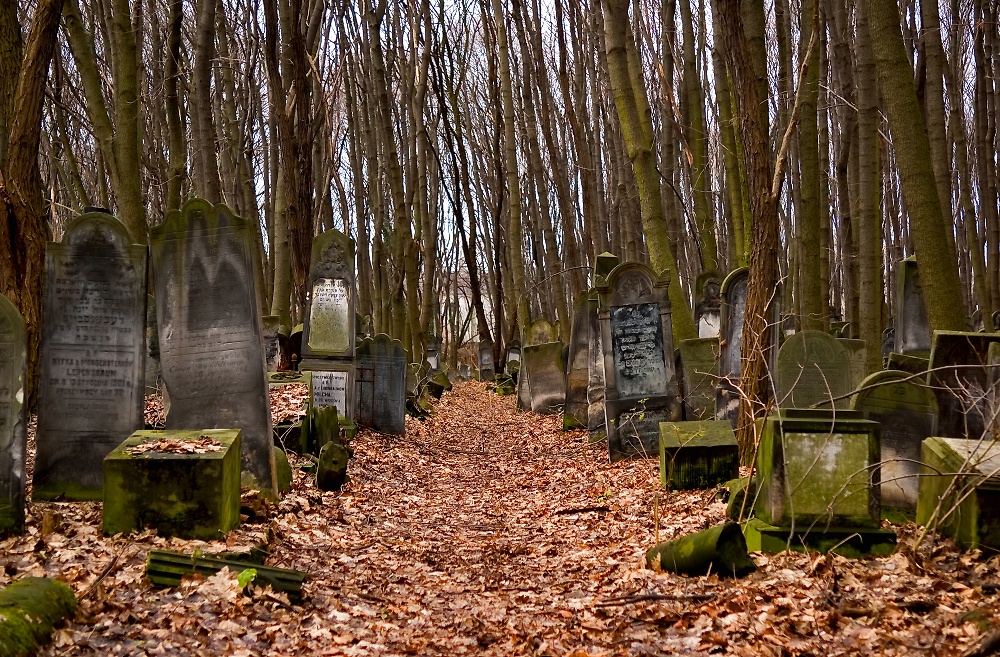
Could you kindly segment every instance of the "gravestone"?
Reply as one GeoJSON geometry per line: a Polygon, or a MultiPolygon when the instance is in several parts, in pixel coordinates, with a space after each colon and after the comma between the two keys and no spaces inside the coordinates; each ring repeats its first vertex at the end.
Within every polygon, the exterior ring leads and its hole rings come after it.
{"type": "Polygon", "coordinates": [[[351,358],[354,354],[356,329],[356,301],[354,268],[355,246],[353,240],[339,231],[331,229],[313,238],[310,262],[309,285],[309,302],[303,330],[302,345],[302,359],[320,357],[351,358]]]}
{"type": "Polygon", "coordinates": [[[78,216],[68,225],[62,242],[47,244],[43,308],[36,459],[33,480],[33,499],[103,500],[103,459],[133,432],[143,428],[146,351],[146,247],[134,244],[123,224],[106,213],[91,213],[78,216]]]}
{"type": "Polygon", "coordinates": [[[494,346],[493,341],[487,337],[480,340],[479,347],[479,372],[481,381],[492,381],[495,375],[493,350],[494,346]]]}
{"type": "Polygon", "coordinates": [[[23,405],[25,375],[26,337],[23,319],[14,305],[4,296],[0,294],[0,536],[7,533],[18,534],[24,532],[24,518],[26,485],[27,429],[26,409],[23,405]]]}
{"type": "Polygon", "coordinates": [[[922,296],[919,272],[915,256],[900,261],[896,266],[895,343],[894,352],[906,355],[913,354],[926,356],[931,348],[931,335],[922,296]]]}
{"type": "Polygon", "coordinates": [[[1000,331],[1000,310],[998,310],[993,312],[992,317],[994,331],[1000,331]]]}
{"type": "Polygon", "coordinates": [[[559,335],[558,322],[554,325],[546,319],[539,319],[531,322],[524,340],[524,346],[526,347],[539,344],[555,342],[559,340],[559,335]]]}
{"type": "Polygon", "coordinates": [[[358,346],[356,356],[356,391],[357,423],[383,433],[405,435],[406,374],[409,357],[401,342],[384,334],[378,334],[372,338],[363,340],[358,346]]]}
{"type": "Polygon", "coordinates": [[[796,319],[794,315],[786,313],[781,316],[781,330],[784,337],[792,336],[796,331],[796,319]]]}
{"type": "Polygon", "coordinates": [[[665,422],[660,424],[660,445],[659,449],[661,485],[668,490],[675,489],[708,488],[737,478],[739,469],[739,450],[734,430],[728,422],[708,419],[704,421],[665,422]]]}
{"type": "Polygon", "coordinates": [[[986,437],[992,424],[991,418],[988,355],[991,344],[1000,342],[1000,334],[935,331],[927,381],[934,391],[939,409],[938,436],[955,438],[982,439],[986,437]]]}
{"type": "MultiPolygon", "coordinates": [[[[599,318],[599,295],[595,287],[591,287],[588,296],[588,338],[589,342],[587,398],[588,404],[588,418],[587,423],[590,442],[606,439],[605,388],[604,358],[601,325],[599,318]]],[[[618,256],[605,252],[595,257],[594,281],[605,279],[620,262],[618,256]]]]}
{"type": "Polygon", "coordinates": [[[440,336],[431,335],[427,338],[425,351],[426,355],[425,359],[431,373],[437,373],[440,369],[440,353],[442,341],[440,336]]]}
{"type": "Polygon", "coordinates": [[[716,388],[718,373],[719,339],[715,337],[683,340],[679,344],[683,396],[684,416],[686,421],[709,420],[714,419],[716,388]]]}
{"type": "Polygon", "coordinates": [[[166,421],[166,429],[242,429],[241,457],[243,472],[255,481],[246,483],[276,493],[277,485],[272,444],[272,429],[253,261],[257,253],[249,223],[221,204],[215,206],[202,199],[191,199],[178,211],[169,212],[162,223],[149,231],[164,384],[171,401],[166,421]]]}
{"type": "Polygon", "coordinates": [[[867,366],[867,345],[866,341],[862,340],[843,338],[839,338],[840,343],[846,348],[849,356],[850,368],[850,386],[852,390],[856,389],[869,374],[867,366]]]}
{"type": "Polygon", "coordinates": [[[588,401],[587,397],[589,377],[589,300],[587,291],[579,295],[575,305],[569,352],[566,364],[566,386],[564,416],[564,429],[587,427],[588,420],[588,401]]]}
{"type": "MultiPolygon", "coordinates": [[[[830,399],[841,397],[852,391],[849,353],[839,340],[822,331],[807,330],[795,334],[787,339],[778,352],[776,378],[776,392],[778,405],[783,408],[806,408],[817,404],[829,408],[830,399]]],[[[836,408],[846,408],[849,404],[849,399],[841,398],[833,402],[836,408]]]]}
{"type": "Polygon", "coordinates": [[[720,316],[720,342],[719,379],[716,395],[715,419],[728,419],[736,427],[740,400],[739,389],[742,367],[742,335],[745,313],[749,268],[744,267],[733,271],[724,279],[720,292],[721,297],[720,316]]]}
{"type": "Polygon", "coordinates": [[[160,361],[159,342],[157,329],[155,301],[153,295],[147,295],[146,301],[145,336],[146,349],[145,354],[144,381],[146,395],[157,394],[161,383],[162,370],[160,361]]]}
{"type": "Polygon", "coordinates": [[[892,352],[895,342],[895,329],[891,327],[885,329],[882,334],[881,352],[883,361],[887,360],[892,352]]]}
{"type": "Polygon", "coordinates": [[[721,285],[723,281],[723,275],[715,269],[701,273],[696,280],[695,295],[698,300],[695,306],[695,321],[699,338],[710,338],[717,337],[720,331],[721,285]]]}
{"type": "Polygon", "coordinates": [[[606,278],[599,278],[596,286],[600,301],[600,317],[606,386],[605,406],[610,461],[633,457],[655,457],[659,451],[659,423],[680,421],[682,413],[675,372],[668,292],[669,274],[663,271],[658,275],[645,265],[638,263],[623,263],[614,268],[606,278]]]}
{"type": "Polygon", "coordinates": [[[938,410],[933,392],[922,383],[904,372],[888,370],[872,374],[863,381],[859,392],[852,397],[851,408],[861,412],[866,419],[879,422],[881,427],[881,499],[884,505],[911,510],[916,510],[920,468],[920,453],[922,440],[936,434],[938,410]]]}
{"type": "Polygon", "coordinates": [[[968,323],[970,331],[977,332],[986,332],[985,323],[981,311],[978,307],[973,313],[968,323]]]}
{"type": "Polygon", "coordinates": [[[355,374],[353,365],[349,362],[342,362],[330,361],[318,365],[310,371],[310,381],[311,403],[313,407],[336,407],[339,414],[352,419],[355,415],[354,408],[355,374]]]}
{"type": "Polygon", "coordinates": [[[512,340],[508,345],[505,356],[506,368],[509,373],[514,373],[520,368],[521,358],[521,342],[518,340],[512,340]]]}
{"type": "Polygon", "coordinates": [[[564,354],[564,346],[561,340],[526,346],[523,351],[523,363],[521,373],[527,383],[526,385],[530,399],[530,409],[534,412],[542,414],[556,414],[562,412],[565,401],[566,385],[564,354]]]}
{"type": "Polygon", "coordinates": [[[929,358],[913,355],[905,355],[892,352],[886,360],[886,369],[904,371],[910,374],[921,374],[927,372],[929,365],[929,358]]]}
{"type": "Polygon", "coordinates": [[[262,331],[264,354],[266,367],[268,372],[279,372],[280,360],[279,327],[279,317],[275,315],[267,315],[262,317],[262,331]]]}

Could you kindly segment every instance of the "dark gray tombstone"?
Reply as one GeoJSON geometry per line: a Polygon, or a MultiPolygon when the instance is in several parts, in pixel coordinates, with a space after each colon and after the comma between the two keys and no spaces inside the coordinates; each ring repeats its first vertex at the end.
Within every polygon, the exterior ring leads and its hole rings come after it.
{"type": "Polygon", "coordinates": [[[679,342],[683,396],[684,416],[686,421],[712,420],[714,416],[720,342],[718,337],[683,340],[679,342]]]}
{"type": "Polygon", "coordinates": [[[479,345],[479,369],[481,381],[493,381],[495,376],[494,353],[494,344],[492,340],[488,338],[481,338],[479,345]]]}
{"type": "Polygon", "coordinates": [[[556,414],[561,412],[565,403],[566,387],[564,353],[564,345],[560,340],[527,346],[523,349],[521,374],[527,382],[527,388],[530,401],[530,409],[534,412],[542,414],[556,414]]]}
{"type": "Polygon", "coordinates": [[[0,535],[23,533],[26,485],[27,429],[26,409],[23,405],[25,376],[26,336],[23,319],[14,305],[4,296],[0,294],[0,535]]]}
{"type": "Polygon", "coordinates": [[[358,346],[356,357],[356,388],[357,424],[370,427],[379,432],[398,435],[405,435],[406,375],[409,358],[400,341],[378,333],[374,338],[363,340],[358,346]]]}
{"type": "Polygon", "coordinates": [[[309,286],[309,307],[303,328],[302,349],[303,358],[329,357],[350,358],[354,355],[356,328],[356,301],[354,268],[355,248],[353,240],[339,231],[330,229],[313,239],[310,263],[309,286]]]}
{"type": "Polygon", "coordinates": [[[794,315],[786,313],[781,315],[781,330],[784,337],[792,336],[796,331],[796,319],[794,315]]]}
{"type": "Polygon", "coordinates": [[[974,332],[985,332],[986,329],[984,319],[981,311],[978,307],[973,313],[969,320],[969,329],[974,332]]]}
{"type": "Polygon", "coordinates": [[[723,281],[723,275],[715,269],[701,273],[696,280],[695,293],[697,301],[695,307],[695,321],[699,338],[709,338],[718,337],[720,330],[721,314],[721,285],[723,281]]]}
{"type": "MultiPolygon", "coordinates": [[[[779,408],[806,408],[816,405],[830,409],[830,399],[841,397],[852,391],[849,353],[840,340],[824,332],[807,330],[795,334],[787,339],[778,352],[776,378],[776,392],[779,408]]],[[[849,399],[841,398],[832,403],[835,408],[846,408],[849,404],[849,399]]]]}
{"type": "Polygon", "coordinates": [[[1000,334],[935,331],[927,381],[934,391],[939,407],[938,437],[965,438],[976,440],[987,438],[992,424],[991,418],[988,355],[991,344],[1000,342],[1000,334]]]}
{"type": "Polygon", "coordinates": [[[926,356],[931,348],[931,334],[922,297],[920,278],[916,258],[911,256],[897,263],[896,271],[897,285],[896,289],[895,328],[895,343],[894,352],[906,355],[915,354],[926,356]]]}
{"type": "Polygon", "coordinates": [[[852,399],[851,408],[863,413],[865,419],[879,422],[881,426],[881,501],[885,505],[916,511],[919,485],[921,445],[924,439],[936,435],[938,410],[933,392],[922,383],[905,372],[887,370],[872,374],[863,381],[858,392],[852,399]]]}
{"type": "Polygon", "coordinates": [[[274,372],[278,371],[280,360],[279,329],[280,326],[279,317],[275,315],[262,316],[262,334],[264,354],[266,366],[268,372],[274,372]]]}
{"type": "Polygon", "coordinates": [[[195,429],[238,428],[242,430],[242,468],[253,480],[246,483],[277,494],[267,377],[262,346],[262,334],[253,267],[257,251],[249,223],[221,204],[214,206],[201,198],[187,201],[182,210],[168,213],[163,223],[149,230],[164,385],[171,401],[166,421],[166,429],[195,429]]]}
{"type": "Polygon", "coordinates": [[[742,333],[745,313],[749,268],[744,267],[731,272],[723,282],[721,289],[719,382],[716,394],[716,412],[715,419],[729,419],[735,429],[737,423],[740,399],[739,388],[742,365],[742,333]]]}
{"type": "Polygon", "coordinates": [[[885,361],[893,351],[895,340],[895,329],[891,327],[885,329],[882,334],[882,343],[881,350],[883,361],[885,361]]]}
{"type": "Polygon", "coordinates": [[[586,427],[588,419],[588,404],[587,393],[589,378],[589,339],[588,292],[582,292],[575,303],[571,340],[566,366],[566,373],[564,419],[564,429],[586,427]]]}
{"type": "Polygon", "coordinates": [[[431,374],[436,373],[440,370],[440,353],[442,341],[440,336],[431,335],[427,338],[425,351],[427,355],[425,359],[431,374]]]}
{"type": "Polygon", "coordinates": [[[133,244],[125,226],[108,214],[94,212],[76,217],[68,226],[62,242],[47,244],[43,306],[36,461],[33,478],[33,499],[103,500],[103,459],[135,431],[143,429],[146,347],[146,247],[133,244]]]}
{"type": "Polygon", "coordinates": [[[633,457],[655,458],[659,452],[659,423],[680,421],[682,415],[678,386],[675,373],[668,291],[669,277],[666,271],[657,276],[648,266],[637,263],[623,263],[614,268],[607,278],[598,279],[597,288],[600,299],[600,315],[606,386],[605,403],[610,461],[633,457]]]}

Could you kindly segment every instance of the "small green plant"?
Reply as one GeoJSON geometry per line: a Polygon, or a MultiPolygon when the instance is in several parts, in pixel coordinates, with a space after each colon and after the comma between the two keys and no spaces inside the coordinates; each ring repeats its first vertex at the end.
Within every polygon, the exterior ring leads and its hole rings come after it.
{"type": "Polygon", "coordinates": [[[244,590],[250,583],[254,581],[257,575],[257,570],[253,568],[247,568],[240,572],[237,579],[239,587],[244,590]]]}
{"type": "Polygon", "coordinates": [[[614,495],[613,490],[607,489],[597,498],[600,503],[604,503],[610,500],[614,495]]]}

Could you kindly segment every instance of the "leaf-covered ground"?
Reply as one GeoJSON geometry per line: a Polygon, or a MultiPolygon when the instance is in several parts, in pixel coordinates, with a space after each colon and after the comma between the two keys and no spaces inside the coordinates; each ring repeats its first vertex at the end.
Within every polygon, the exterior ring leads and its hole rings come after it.
{"type": "MultiPolygon", "coordinates": [[[[607,464],[603,445],[588,445],[584,432],[560,433],[558,419],[514,413],[512,398],[499,397],[472,381],[446,394],[426,423],[408,420],[406,438],[363,433],[355,440],[350,482],[341,493],[320,493],[305,474],[297,471],[293,489],[263,518],[214,543],[159,538],[150,532],[113,538],[101,536],[99,504],[33,504],[27,535],[0,541],[0,586],[24,575],[46,575],[66,580],[83,598],[77,617],[59,630],[43,655],[73,655],[587,655],[957,655],[980,640],[1000,617],[1000,562],[957,553],[947,542],[926,543],[917,553],[865,561],[794,554],[754,556],[761,569],[743,580],[677,576],[644,569],[642,555],[657,539],[664,540],[722,522],[725,508],[710,491],[662,494],[654,461],[607,464]],[[248,548],[263,541],[270,547],[269,565],[308,571],[303,604],[295,605],[267,589],[241,593],[235,572],[186,583],[176,589],[155,590],[143,579],[145,554],[152,547],[207,553],[248,548]]],[[[912,545],[916,527],[899,528],[902,546],[912,545]]]]}

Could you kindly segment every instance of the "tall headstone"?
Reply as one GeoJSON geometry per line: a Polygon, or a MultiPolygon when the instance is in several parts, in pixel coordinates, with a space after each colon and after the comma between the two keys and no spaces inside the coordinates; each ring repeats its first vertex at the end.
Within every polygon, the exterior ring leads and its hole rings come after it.
{"type": "Polygon", "coordinates": [[[164,383],[172,403],[166,420],[166,429],[219,429],[238,428],[243,431],[241,450],[243,473],[254,480],[249,484],[277,492],[267,378],[262,347],[262,329],[257,304],[254,271],[256,249],[249,223],[221,204],[215,206],[202,199],[191,199],[180,210],[168,213],[163,222],[149,231],[164,383]]]}
{"type": "Polygon", "coordinates": [[[709,338],[718,337],[720,331],[721,295],[721,285],[723,281],[723,275],[715,269],[701,273],[696,280],[695,296],[698,300],[695,306],[695,321],[699,338],[709,338]]]}
{"type": "Polygon", "coordinates": [[[815,405],[830,409],[830,401],[834,398],[833,408],[848,408],[849,400],[842,397],[852,391],[850,356],[842,341],[824,332],[807,330],[795,334],[787,339],[778,352],[776,378],[776,390],[778,405],[783,408],[805,408],[815,405]]]}
{"type": "Polygon", "coordinates": [[[358,336],[364,329],[364,319],[356,314],[355,247],[353,240],[338,230],[328,230],[313,239],[310,261],[308,309],[302,331],[302,357],[299,370],[311,372],[310,381],[313,405],[317,407],[335,406],[339,414],[351,420],[355,418],[355,376],[353,360],[358,336]]]}
{"type": "Polygon", "coordinates": [[[356,299],[354,266],[355,248],[353,240],[339,231],[331,229],[314,238],[311,252],[309,282],[309,309],[306,315],[303,331],[302,353],[303,359],[319,357],[350,358],[354,356],[356,324],[356,299]]]}
{"type": "Polygon", "coordinates": [[[679,342],[684,415],[686,421],[712,420],[714,418],[716,389],[718,376],[719,338],[715,337],[684,340],[679,342]]]}
{"type": "Polygon", "coordinates": [[[665,271],[658,275],[645,265],[638,263],[623,263],[614,268],[606,278],[598,279],[596,288],[599,294],[606,391],[605,403],[610,461],[633,457],[651,458],[659,454],[659,423],[680,421],[682,413],[674,365],[669,298],[668,294],[669,276],[665,271]]]}
{"type": "Polygon", "coordinates": [[[843,338],[839,338],[840,342],[848,351],[850,366],[850,383],[851,389],[856,389],[869,374],[867,366],[867,343],[863,340],[843,338]]]}
{"type": "Polygon", "coordinates": [[[357,423],[383,433],[405,435],[406,376],[409,357],[401,342],[384,334],[377,334],[372,338],[363,340],[358,346],[356,357],[356,389],[357,423]]]}
{"type": "Polygon", "coordinates": [[[103,500],[103,459],[135,431],[143,429],[146,351],[146,247],[134,244],[123,224],[108,214],[94,212],[76,217],[68,226],[62,242],[47,244],[43,305],[37,443],[33,483],[33,499],[103,500]]]}
{"type": "Polygon", "coordinates": [[[921,443],[926,438],[936,435],[938,410],[933,392],[919,381],[910,377],[906,372],[887,370],[872,374],[863,381],[858,392],[852,399],[851,408],[861,412],[865,419],[879,422],[881,427],[881,498],[884,505],[911,510],[916,510],[919,485],[921,443]]]}
{"type": "Polygon", "coordinates": [[[922,296],[920,277],[916,257],[909,257],[897,263],[896,272],[897,285],[896,290],[895,327],[895,352],[906,355],[914,354],[926,356],[931,349],[931,333],[922,296]]]}
{"type": "Polygon", "coordinates": [[[742,334],[746,304],[749,268],[744,267],[733,271],[724,280],[721,288],[719,385],[716,394],[716,419],[728,419],[736,427],[740,402],[739,387],[742,369],[742,334]]]}
{"type": "Polygon", "coordinates": [[[1000,334],[935,331],[927,381],[934,391],[939,407],[938,437],[965,438],[976,440],[987,438],[993,423],[991,419],[988,356],[991,343],[1000,343],[1000,334]]]}
{"type": "Polygon", "coordinates": [[[588,292],[582,292],[575,303],[569,355],[566,364],[566,388],[564,412],[564,428],[586,427],[588,418],[587,388],[589,379],[589,341],[588,292]]]}
{"type": "MultiPolygon", "coordinates": [[[[588,297],[588,334],[589,341],[587,398],[588,402],[588,419],[587,424],[591,441],[603,440],[606,436],[605,390],[604,354],[599,313],[599,296],[596,287],[592,287],[588,297]]],[[[605,279],[619,263],[619,258],[611,253],[605,252],[595,257],[594,286],[598,280],[605,279]]]]}
{"type": "Polygon", "coordinates": [[[480,340],[479,347],[479,369],[481,381],[493,381],[495,376],[494,353],[493,355],[494,344],[492,340],[487,337],[480,340]]]}
{"type": "Polygon", "coordinates": [[[561,340],[526,346],[523,351],[522,374],[525,378],[530,399],[530,409],[534,412],[544,414],[556,414],[562,412],[565,401],[566,389],[564,346],[561,340]]]}
{"type": "Polygon", "coordinates": [[[0,536],[6,533],[21,534],[24,529],[24,511],[26,486],[27,428],[26,410],[23,405],[25,376],[26,338],[24,322],[16,307],[4,296],[0,294],[0,536]]]}
{"type": "Polygon", "coordinates": [[[267,315],[262,317],[262,332],[265,361],[268,372],[279,372],[280,358],[279,329],[280,328],[279,317],[275,315],[267,315]]]}

